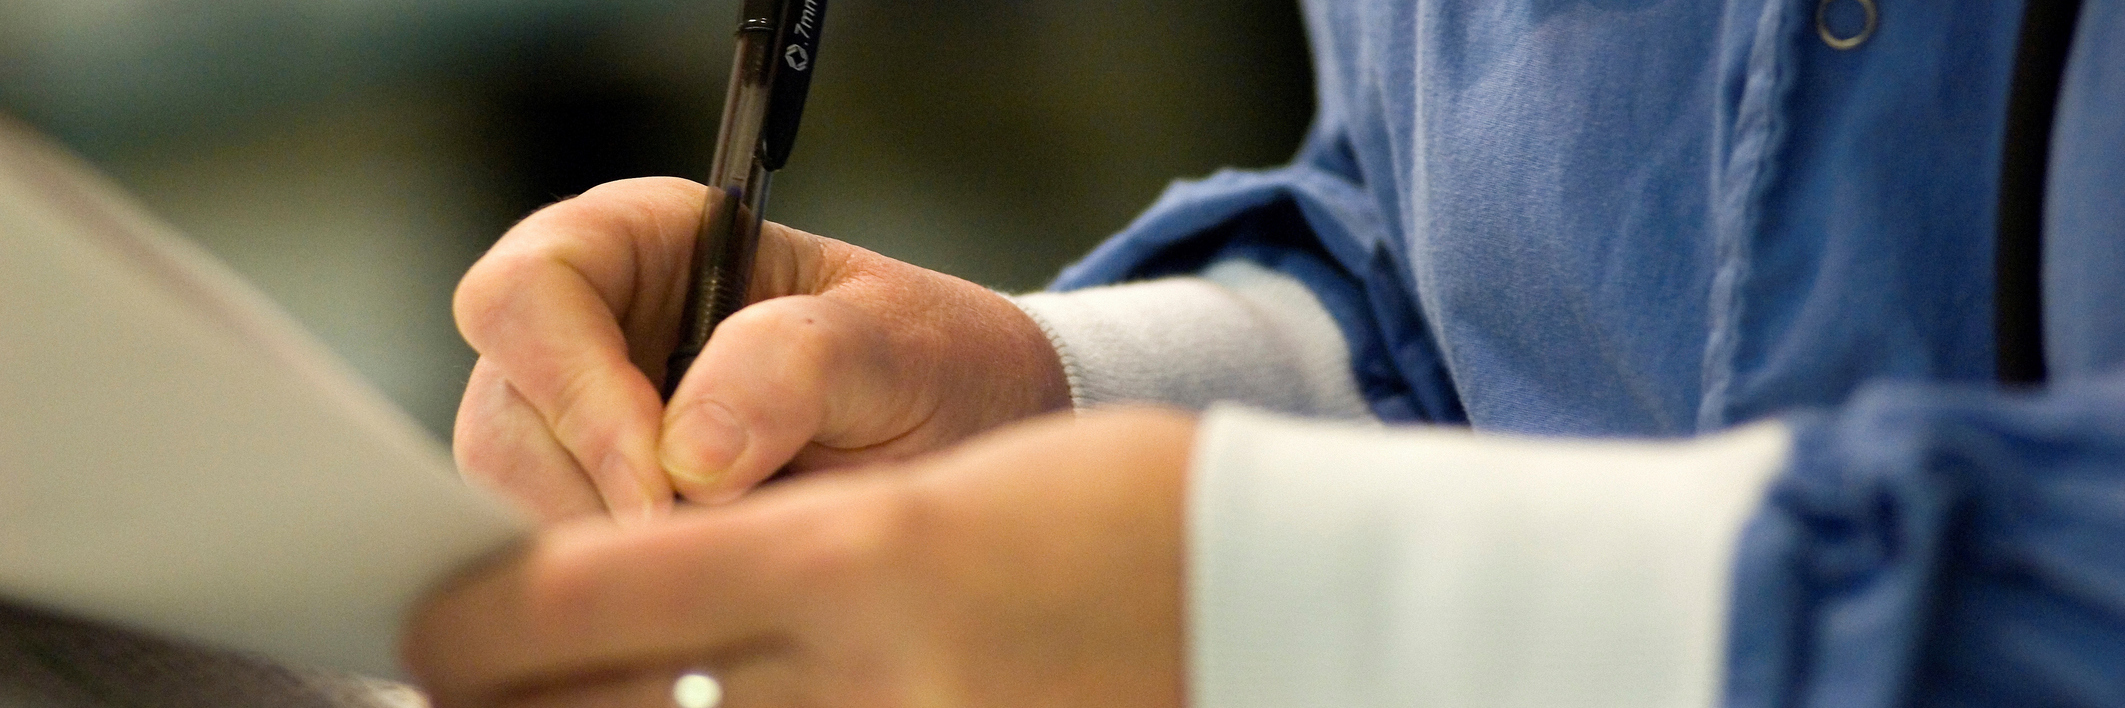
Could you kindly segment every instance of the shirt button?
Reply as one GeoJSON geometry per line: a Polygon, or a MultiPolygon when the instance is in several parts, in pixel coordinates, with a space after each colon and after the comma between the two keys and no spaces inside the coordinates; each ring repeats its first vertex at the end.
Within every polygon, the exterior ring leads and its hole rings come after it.
{"type": "Polygon", "coordinates": [[[1879,22],[1879,13],[1874,0],[1820,0],[1815,16],[1817,33],[1827,45],[1838,50],[1849,50],[1859,46],[1868,40],[1877,29],[1879,22]]]}

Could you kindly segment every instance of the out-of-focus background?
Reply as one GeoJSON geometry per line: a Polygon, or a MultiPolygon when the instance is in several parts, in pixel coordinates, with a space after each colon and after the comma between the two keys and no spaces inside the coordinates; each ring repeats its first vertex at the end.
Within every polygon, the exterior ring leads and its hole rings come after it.
{"type": "MultiPolygon", "coordinates": [[[[705,176],[727,74],[738,0],[6,0],[0,3],[0,111],[32,123],[84,154],[161,214],[251,278],[429,428],[446,437],[473,355],[456,336],[447,307],[456,278],[513,221],[539,206],[609,179],[648,175],[705,176]]],[[[1313,110],[1309,70],[1295,0],[1230,0],[1199,5],[1082,0],[835,0],[825,25],[819,69],[792,165],[776,176],[770,218],[1008,291],[1033,290],[1150,202],[1166,182],[1230,166],[1266,166],[1289,159],[1313,110]]]]}

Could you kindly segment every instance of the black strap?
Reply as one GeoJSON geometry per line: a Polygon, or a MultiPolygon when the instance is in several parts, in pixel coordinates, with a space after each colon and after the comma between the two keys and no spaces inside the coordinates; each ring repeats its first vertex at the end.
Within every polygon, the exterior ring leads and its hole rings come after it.
{"type": "Polygon", "coordinates": [[[2081,4],[2080,0],[2026,0],[2008,107],[2000,178],[1995,282],[1997,375],[2002,383],[2037,384],[2047,378],[2043,346],[2041,275],[2044,195],[2051,135],[2059,89],[2081,4]]]}

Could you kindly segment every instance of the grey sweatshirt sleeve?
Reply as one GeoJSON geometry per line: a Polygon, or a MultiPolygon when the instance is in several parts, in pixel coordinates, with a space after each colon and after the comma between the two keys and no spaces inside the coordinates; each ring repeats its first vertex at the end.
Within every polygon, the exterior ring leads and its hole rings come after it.
{"type": "Polygon", "coordinates": [[[1077,408],[1131,402],[1160,403],[1200,410],[1217,401],[1234,401],[1281,412],[1331,418],[1371,418],[1370,410],[1356,388],[1342,334],[1332,318],[1304,285],[1287,275],[1244,261],[1225,261],[1201,275],[1012,298],[1049,336],[1064,364],[1077,408]]]}

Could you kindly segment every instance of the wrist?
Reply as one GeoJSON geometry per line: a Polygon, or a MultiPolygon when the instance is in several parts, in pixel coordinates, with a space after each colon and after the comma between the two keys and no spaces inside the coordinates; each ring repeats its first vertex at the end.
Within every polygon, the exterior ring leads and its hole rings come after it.
{"type": "Polygon", "coordinates": [[[1067,359],[1059,352],[1040,322],[1003,294],[963,281],[969,303],[960,311],[974,314],[970,321],[952,329],[977,335],[959,340],[976,344],[963,345],[969,365],[943,374],[964,380],[981,390],[973,393],[990,408],[985,427],[1040,415],[1072,409],[1072,388],[1067,359]]]}

